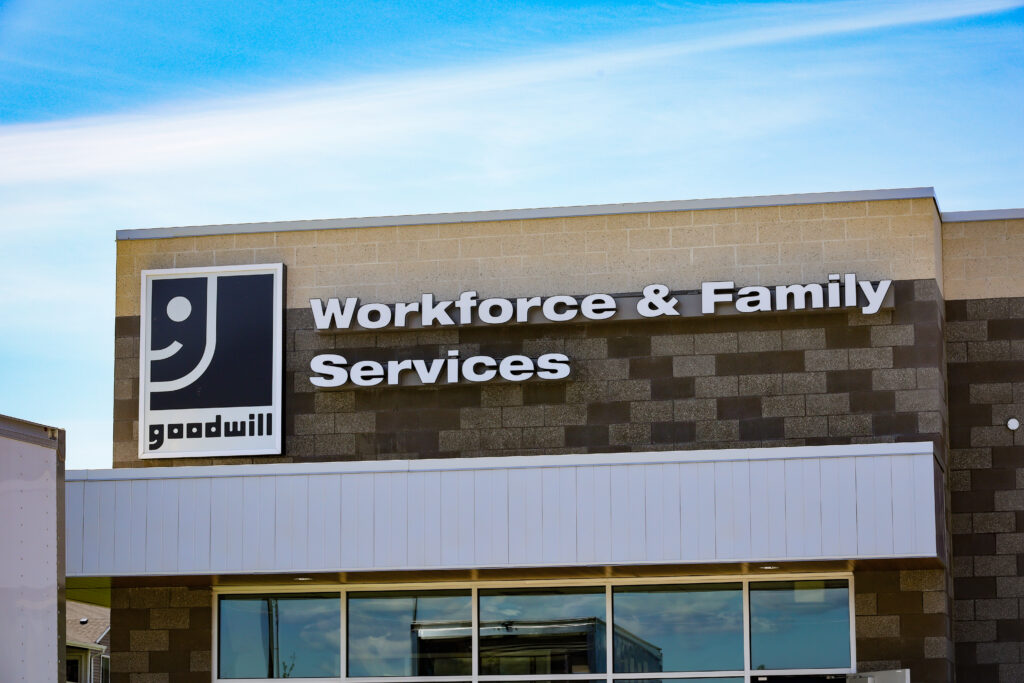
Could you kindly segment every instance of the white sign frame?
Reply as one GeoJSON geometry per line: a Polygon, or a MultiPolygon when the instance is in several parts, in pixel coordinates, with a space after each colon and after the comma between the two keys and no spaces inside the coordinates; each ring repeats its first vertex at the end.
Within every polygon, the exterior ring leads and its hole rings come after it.
{"type": "Polygon", "coordinates": [[[284,263],[141,270],[139,356],[138,457],[142,459],[168,459],[255,456],[265,455],[278,456],[283,453],[283,387],[284,263]],[[236,275],[242,274],[270,274],[274,276],[273,295],[273,329],[272,388],[271,416],[270,421],[273,445],[262,448],[230,448],[210,450],[156,451],[149,450],[147,414],[149,410],[150,386],[150,343],[152,282],[157,279],[181,279],[195,276],[236,275]]]}

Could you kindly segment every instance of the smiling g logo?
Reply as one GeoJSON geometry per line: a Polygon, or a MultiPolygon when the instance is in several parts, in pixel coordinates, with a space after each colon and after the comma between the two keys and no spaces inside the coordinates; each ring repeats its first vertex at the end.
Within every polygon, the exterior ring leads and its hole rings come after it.
{"type": "Polygon", "coordinates": [[[140,457],[171,457],[280,454],[281,333],[283,265],[270,265],[143,271],[144,292],[140,330],[140,457]]]}

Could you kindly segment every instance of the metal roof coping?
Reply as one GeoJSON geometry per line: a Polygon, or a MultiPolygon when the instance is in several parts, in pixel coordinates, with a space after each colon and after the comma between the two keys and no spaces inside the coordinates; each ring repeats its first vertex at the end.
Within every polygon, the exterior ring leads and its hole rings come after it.
{"type": "Polygon", "coordinates": [[[560,218],[677,211],[687,211],[828,203],[927,198],[935,200],[934,187],[904,188],[701,199],[591,205],[387,216],[266,222],[117,230],[116,240],[155,239],[181,237],[333,229],[447,224],[552,218],[560,218]]]}
{"type": "Polygon", "coordinates": [[[993,221],[1000,220],[1024,219],[1024,208],[1010,209],[982,210],[971,211],[949,212],[941,213],[942,223],[959,222],[993,221]]]}

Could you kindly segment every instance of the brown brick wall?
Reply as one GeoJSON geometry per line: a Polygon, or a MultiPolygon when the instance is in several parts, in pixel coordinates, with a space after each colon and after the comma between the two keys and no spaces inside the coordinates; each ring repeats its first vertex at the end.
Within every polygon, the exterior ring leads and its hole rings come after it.
{"type": "Polygon", "coordinates": [[[208,683],[211,679],[212,618],[210,589],[189,587],[118,587],[111,588],[111,683],[208,683]]]}
{"type": "Polygon", "coordinates": [[[1024,298],[953,301],[947,303],[949,380],[954,596],[954,625],[959,680],[973,681],[1024,681],[1024,430],[1010,431],[1005,425],[1010,416],[1024,420],[1024,298]]]}
{"type": "MultiPolygon", "coordinates": [[[[923,570],[855,571],[856,645],[859,672],[910,667],[914,683],[952,681],[952,643],[950,631],[948,573],[942,569],[923,570]]],[[[197,683],[211,679],[212,610],[210,588],[177,587],[112,588],[111,634],[112,683],[197,683]]],[[[991,679],[961,677],[961,680],[978,681],[991,679]]]]}
{"type": "Polygon", "coordinates": [[[911,681],[953,681],[953,646],[951,637],[949,575],[944,569],[923,570],[855,571],[855,597],[858,670],[862,672],[906,668],[911,668],[911,681]]]}
{"type": "MultiPolygon", "coordinates": [[[[774,445],[796,445],[930,439],[942,446],[946,420],[942,338],[943,307],[935,280],[895,282],[895,308],[869,317],[856,312],[733,316],[696,319],[402,332],[323,334],[315,331],[308,309],[287,311],[285,398],[285,449],[284,458],[199,459],[191,464],[481,456],[774,445]],[[333,351],[352,359],[440,358],[449,349],[496,356],[565,352],[574,370],[568,381],[547,381],[324,391],[309,384],[309,361],[315,354],[333,351]]],[[[137,460],[138,318],[117,320],[114,426],[115,466],[184,465],[189,460],[137,460]]]]}

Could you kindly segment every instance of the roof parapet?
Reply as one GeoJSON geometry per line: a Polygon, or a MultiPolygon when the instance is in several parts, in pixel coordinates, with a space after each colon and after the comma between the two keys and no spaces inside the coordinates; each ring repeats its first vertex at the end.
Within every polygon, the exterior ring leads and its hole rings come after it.
{"type": "Polygon", "coordinates": [[[701,199],[520,209],[466,212],[267,222],[118,230],[116,236],[117,240],[128,240],[332,229],[426,225],[515,220],[596,216],[639,213],[648,213],[831,203],[926,198],[935,199],[934,188],[930,187],[906,188],[701,199]]]}
{"type": "Polygon", "coordinates": [[[1024,208],[1011,209],[983,210],[972,211],[948,212],[941,213],[942,223],[959,222],[993,221],[1000,220],[1024,219],[1024,208]]]}

